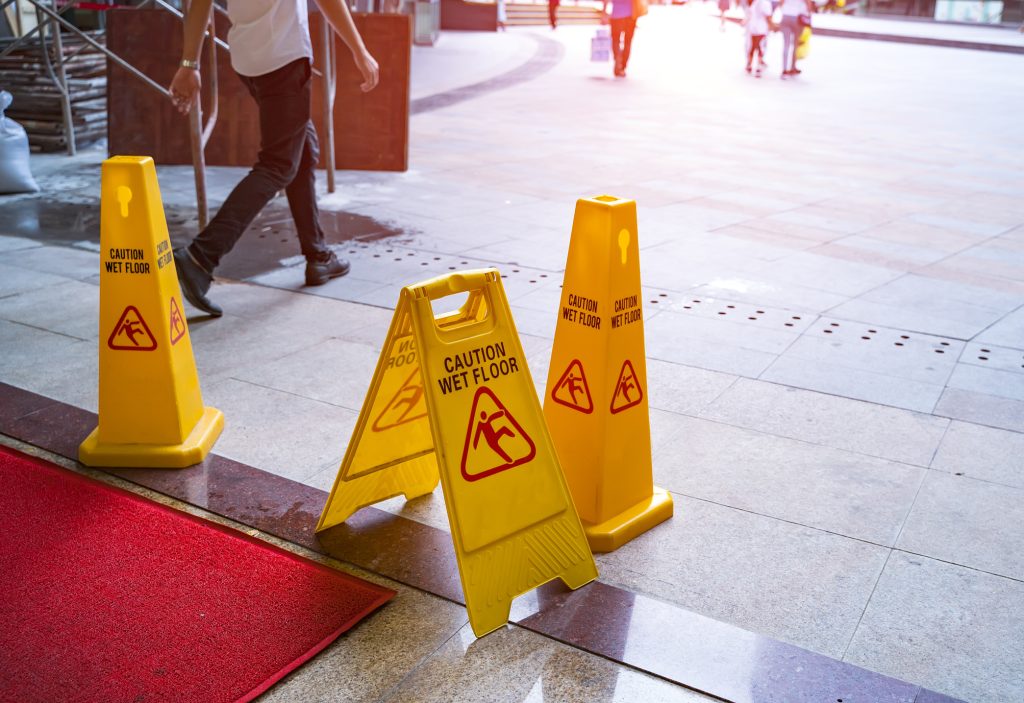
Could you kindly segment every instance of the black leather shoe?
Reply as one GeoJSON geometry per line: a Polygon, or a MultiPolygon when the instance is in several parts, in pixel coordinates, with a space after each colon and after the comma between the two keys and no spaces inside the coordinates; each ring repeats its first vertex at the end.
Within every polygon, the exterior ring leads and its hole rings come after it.
{"type": "Polygon", "coordinates": [[[182,293],[189,303],[198,309],[214,317],[223,316],[223,310],[207,298],[206,294],[212,282],[212,276],[199,266],[184,249],[177,249],[173,254],[177,274],[182,293]]]}
{"type": "Polygon", "coordinates": [[[306,286],[313,286],[322,285],[331,279],[346,275],[351,270],[348,260],[340,259],[332,252],[325,252],[315,260],[307,260],[305,275],[306,286]]]}

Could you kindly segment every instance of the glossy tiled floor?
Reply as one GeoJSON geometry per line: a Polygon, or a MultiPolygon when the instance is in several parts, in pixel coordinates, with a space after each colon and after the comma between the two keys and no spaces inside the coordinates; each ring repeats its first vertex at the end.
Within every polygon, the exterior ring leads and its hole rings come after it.
{"type": "MultiPolygon", "coordinates": [[[[360,239],[336,244],[353,262],[353,274],[315,290],[301,290],[302,269],[289,242],[267,257],[271,234],[289,240],[281,204],[273,205],[228,261],[213,294],[228,312],[220,321],[193,317],[190,326],[207,402],[224,410],[229,424],[216,449],[223,456],[322,490],[329,488],[355,421],[400,285],[456,268],[499,265],[538,389],[543,390],[574,199],[601,191],[638,199],[656,480],[675,494],[676,518],[618,551],[598,558],[603,582],[652,603],[680,609],[970,701],[1018,701],[1024,691],[1024,568],[1017,548],[1024,540],[1024,226],[1021,56],[817,37],[798,83],[743,75],[738,31],[721,33],[698,12],[658,7],[640,27],[628,81],[612,81],[605,67],[587,63],[590,28],[491,36],[502,49],[463,84],[489,80],[545,51],[546,72],[441,108],[429,104],[412,118],[411,170],[404,174],[339,173],[339,191],[322,199],[327,219],[343,211],[360,239]]],[[[396,603],[353,633],[354,650],[336,646],[271,695],[295,699],[448,700],[460,689],[468,700],[700,700],[696,695],[520,626],[472,644],[460,606],[405,587],[396,603]],[[373,652],[374,667],[355,679],[359,646],[373,652]],[[429,613],[422,632],[399,635],[414,612],[429,613]]],[[[34,165],[63,217],[49,217],[34,196],[0,200],[0,237],[0,381],[91,410],[96,406],[96,308],[95,197],[98,155],[39,160],[34,165]]],[[[435,48],[418,52],[415,97],[424,99],[461,84],[430,70],[461,65],[455,55],[480,49],[481,37],[450,34],[435,48]]],[[[159,172],[169,212],[186,213],[174,236],[188,235],[189,173],[172,167],[159,172]]],[[[390,502],[383,509],[446,531],[442,496],[390,502]]],[[[219,168],[211,175],[213,197],[222,197],[241,172],[219,168]]],[[[657,648],[665,633],[650,630],[633,640],[657,648]]],[[[782,42],[772,38],[768,61],[775,65],[782,42]]]]}

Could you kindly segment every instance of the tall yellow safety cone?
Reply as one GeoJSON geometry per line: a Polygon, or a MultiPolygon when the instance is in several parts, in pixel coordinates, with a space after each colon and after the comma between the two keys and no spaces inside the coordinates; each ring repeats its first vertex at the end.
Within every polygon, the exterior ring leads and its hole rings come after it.
{"type": "Polygon", "coordinates": [[[223,429],[223,414],[217,409],[204,407],[179,287],[153,160],[149,157],[119,156],[104,160],[101,172],[101,228],[99,370],[99,425],[79,446],[79,461],[90,466],[179,468],[202,462],[223,429]]]}
{"type": "Polygon", "coordinates": [[[653,485],[642,305],[635,201],[605,195],[577,201],[548,378],[544,410],[550,432],[591,548],[596,552],[611,551],[673,515],[673,500],[668,492],[653,485]]]}

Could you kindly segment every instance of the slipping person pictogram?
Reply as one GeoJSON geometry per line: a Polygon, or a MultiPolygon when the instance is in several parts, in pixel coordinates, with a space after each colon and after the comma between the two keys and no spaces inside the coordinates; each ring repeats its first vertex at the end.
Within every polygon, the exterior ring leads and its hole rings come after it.
{"type": "Polygon", "coordinates": [[[158,347],[156,341],[138,309],[130,304],[124,310],[113,330],[108,340],[108,347],[115,350],[152,351],[158,347]]]}
{"type": "Polygon", "coordinates": [[[485,411],[481,411],[480,418],[473,440],[473,447],[477,449],[480,436],[483,435],[490,449],[496,453],[507,463],[511,463],[513,459],[501,447],[500,441],[503,436],[515,437],[515,433],[506,426],[502,426],[496,430],[493,423],[505,417],[505,410],[500,410],[488,415],[485,411]]]}
{"type": "Polygon", "coordinates": [[[566,370],[555,385],[551,395],[553,401],[586,414],[592,413],[594,408],[593,401],[583,368],[582,363],[577,359],[573,359],[566,370]]]}
{"type": "Polygon", "coordinates": [[[627,359],[622,365],[611,403],[610,411],[614,414],[639,404],[643,397],[643,392],[638,382],[636,373],[631,362],[627,359]]]}
{"type": "Polygon", "coordinates": [[[468,481],[474,481],[530,462],[536,454],[536,448],[533,441],[508,409],[490,388],[481,385],[475,394],[469,420],[461,464],[462,475],[468,481]]]}
{"type": "Polygon", "coordinates": [[[398,390],[384,409],[377,417],[372,427],[373,431],[378,432],[425,417],[427,413],[420,369],[416,367],[398,390]]]}

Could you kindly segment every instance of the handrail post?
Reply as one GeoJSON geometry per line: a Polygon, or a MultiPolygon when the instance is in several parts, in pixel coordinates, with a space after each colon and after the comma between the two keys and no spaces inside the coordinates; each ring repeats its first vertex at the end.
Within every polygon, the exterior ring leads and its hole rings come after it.
{"type": "Polygon", "coordinates": [[[333,48],[333,31],[325,16],[321,13],[321,18],[323,57],[323,66],[322,77],[324,82],[323,99],[324,150],[327,177],[327,190],[329,194],[335,192],[335,150],[333,117],[335,94],[335,56],[333,48]]]}

